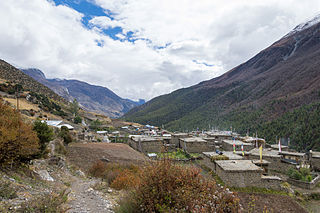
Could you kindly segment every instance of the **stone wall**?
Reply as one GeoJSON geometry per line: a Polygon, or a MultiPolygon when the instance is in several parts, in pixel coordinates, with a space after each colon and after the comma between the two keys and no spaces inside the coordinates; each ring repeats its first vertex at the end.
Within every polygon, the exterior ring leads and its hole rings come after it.
{"type": "Polygon", "coordinates": [[[197,142],[199,141],[191,142],[185,142],[181,140],[180,141],[180,147],[187,152],[192,153],[200,153],[205,152],[214,151],[215,148],[214,147],[210,147],[206,141],[204,142],[197,142]]]}
{"type": "Polygon", "coordinates": [[[296,180],[291,178],[288,178],[287,182],[295,186],[306,189],[314,189],[316,186],[320,181],[320,176],[318,176],[310,182],[305,182],[300,180],[296,180]]]}
{"type": "MultiPolygon", "coordinates": [[[[268,164],[268,169],[271,170],[277,171],[281,172],[286,173],[289,168],[295,168],[295,165],[289,164],[282,162],[280,157],[277,157],[263,156],[263,160],[266,160],[270,162],[269,166],[268,164]]],[[[252,160],[260,160],[260,156],[256,155],[249,155],[249,159],[252,160]]]]}
{"type": "MultiPolygon", "coordinates": [[[[221,146],[223,150],[228,151],[233,151],[233,144],[227,143],[222,141],[222,145],[221,146]]],[[[252,145],[244,145],[244,151],[249,151],[255,147],[252,145]]],[[[241,151],[241,145],[236,145],[236,149],[237,151],[241,151]]]]}
{"type": "Polygon", "coordinates": [[[319,171],[320,171],[320,157],[315,158],[317,157],[312,157],[311,160],[311,165],[314,170],[319,171]]]}
{"type": "Polygon", "coordinates": [[[222,169],[218,164],[216,167],[216,172],[215,172],[226,184],[227,185],[233,187],[242,187],[255,186],[261,183],[261,173],[258,172],[260,171],[226,171],[222,169]]]}
{"type": "Polygon", "coordinates": [[[190,137],[186,134],[176,134],[178,135],[173,134],[172,136],[171,134],[171,138],[170,142],[171,144],[175,144],[176,147],[181,148],[180,145],[180,140],[178,139],[183,138],[185,138],[190,137]]]}
{"type": "Polygon", "coordinates": [[[277,177],[273,177],[263,176],[262,175],[261,171],[224,171],[218,164],[216,167],[215,173],[225,182],[227,186],[234,187],[255,187],[273,189],[277,190],[281,190],[281,185],[282,181],[281,179],[277,177]]]}

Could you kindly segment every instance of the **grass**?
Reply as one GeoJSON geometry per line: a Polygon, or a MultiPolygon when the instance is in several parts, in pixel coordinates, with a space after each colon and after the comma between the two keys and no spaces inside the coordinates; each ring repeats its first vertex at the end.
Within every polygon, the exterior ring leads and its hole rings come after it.
{"type": "Polygon", "coordinates": [[[187,153],[185,152],[181,149],[176,149],[178,150],[173,152],[157,153],[158,158],[163,159],[165,158],[175,160],[189,160],[191,158],[199,158],[200,156],[200,154],[196,153],[187,153]]]}
{"type": "Polygon", "coordinates": [[[232,191],[239,192],[251,193],[266,194],[273,194],[284,195],[288,196],[289,194],[283,191],[279,191],[277,190],[264,188],[254,187],[230,187],[231,192],[232,191]]]}
{"type": "Polygon", "coordinates": [[[64,205],[67,201],[69,192],[65,190],[62,191],[57,193],[55,192],[41,196],[36,197],[33,199],[23,204],[19,210],[19,212],[32,213],[44,212],[45,213],[62,213],[67,211],[68,209],[64,207],[64,205]]]}
{"type": "Polygon", "coordinates": [[[0,201],[4,199],[12,199],[17,197],[16,190],[16,189],[12,187],[10,182],[2,182],[0,185],[0,201]]]}

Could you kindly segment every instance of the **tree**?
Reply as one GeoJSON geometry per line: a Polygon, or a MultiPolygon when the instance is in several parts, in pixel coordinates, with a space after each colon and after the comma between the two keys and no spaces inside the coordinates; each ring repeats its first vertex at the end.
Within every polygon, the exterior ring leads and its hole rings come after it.
{"type": "Polygon", "coordinates": [[[66,145],[72,142],[72,137],[70,133],[68,128],[66,126],[62,126],[60,131],[59,136],[60,137],[64,140],[64,144],[66,144],[66,145]]]}
{"type": "Polygon", "coordinates": [[[80,110],[79,104],[75,98],[72,103],[70,105],[70,111],[74,114],[72,115],[77,116],[78,114],[79,108],[80,110]]]}
{"type": "Polygon", "coordinates": [[[37,135],[39,139],[40,145],[40,155],[43,155],[45,152],[47,145],[49,141],[53,140],[54,136],[53,130],[44,122],[39,121],[41,120],[37,120],[34,122],[33,129],[33,130],[37,132],[37,135]]]}
{"type": "Polygon", "coordinates": [[[77,124],[81,123],[82,122],[82,118],[81,117],[77,115],[74,119],[74,123],[77,124]]]}
{"type": "Polygon", "coordinates": [[[31,159],[33,155],[37,153],[39,145],[39,140],[36,133],[32,130],[32,126],[23,122],[19,112],[13,109],[9,106],[5,104],[0,100],[0,165],[12,164],[14,162],[19,162],[31,159]]]}

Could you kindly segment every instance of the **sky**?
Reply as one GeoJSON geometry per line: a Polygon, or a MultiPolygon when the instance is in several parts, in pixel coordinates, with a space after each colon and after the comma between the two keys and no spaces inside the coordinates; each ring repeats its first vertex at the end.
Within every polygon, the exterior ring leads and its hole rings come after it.
{"type": "Polygon", "coordinates": [[[209,0],[54,0],[0,0],[0,58],[19,68],[37,68],[43,71],[48,78],[75,79],[109,88],[121,97],[135,100],[142,99],[150,100],[151,98],[219,76],[234,67],[246,61],[285,35],[297,25],[312,18],[320,13],[320,0],[298,0],[231,0],[225,1],[209,0]]]}

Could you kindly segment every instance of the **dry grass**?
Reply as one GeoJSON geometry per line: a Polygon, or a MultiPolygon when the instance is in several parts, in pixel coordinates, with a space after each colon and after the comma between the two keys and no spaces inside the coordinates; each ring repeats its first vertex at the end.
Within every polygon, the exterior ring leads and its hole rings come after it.
{"type": "MultiPolygon", "coordinates": [[[[22,110],[31,110],[31,109],[35,111],[39,111],[40,110],[38,106],[34,104],[29,103],[26,99],[24,99],[20,98],[19,101],[19,108],[22,110]]],[[[4,100],[8,102],[15,107],[16,107],[17,101],[16,99],[12,98],[3,98],[4,100]]]]}

